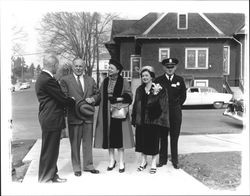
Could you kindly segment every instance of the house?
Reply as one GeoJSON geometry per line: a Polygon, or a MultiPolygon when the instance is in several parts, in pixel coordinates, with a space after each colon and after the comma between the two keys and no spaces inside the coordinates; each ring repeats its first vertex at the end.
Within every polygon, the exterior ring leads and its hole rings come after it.
{"type": "MultiPolygon", "coordinates": [[[[106,76],[107,78],[108,72],[108,67],[109,59],[112,57],[108,54],[110,53],[105,52],[107,53],[101,53],[99,56],[99,87],[101,83],[106,76]]],[[[97,77],[98,73],[97,72],[97,63],[95,63],[92,71],[92,76],[95,80],[97,83],[97,77]]]]}
{"type": "Polygon", "coordinates": [[[112,57],[120,61],[124,67],[124,71],[128,74],[132,84],[139,79],[139,69],[145,65],[150,65],[155,68],[157,77],[163,73],[161,62],[164,58],[173,57],[177,58],[179,62],[177,73],[183,76],[187,87],[196,85],[199,86],[208,86],[213,87],[220,92],[231,92],[233,90],[243,91],[244,84],[245,42],[246,38],[245,27],[245,15],[240,13],[150,13],[138,20],[114,20],[112,25],[111,38],[105,45],[112,57]]]}

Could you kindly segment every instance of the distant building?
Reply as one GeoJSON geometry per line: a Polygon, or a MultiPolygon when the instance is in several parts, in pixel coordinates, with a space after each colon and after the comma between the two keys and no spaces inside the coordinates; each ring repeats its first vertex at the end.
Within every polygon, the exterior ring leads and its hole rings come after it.
{"type": "MultiPolygon", "coordinates": [[[[107,78],[108,72],[108,67],[109,65],[108,66],[109,59],[112,57],[108,54],[110,53],[101,53],[99,56],[99,82],[101,83],[106,76],[107,78]]],[[[97,65],[95,62],[95,64],[92,71],[92,76],[95,80],[97,83],[97,65]]]]}

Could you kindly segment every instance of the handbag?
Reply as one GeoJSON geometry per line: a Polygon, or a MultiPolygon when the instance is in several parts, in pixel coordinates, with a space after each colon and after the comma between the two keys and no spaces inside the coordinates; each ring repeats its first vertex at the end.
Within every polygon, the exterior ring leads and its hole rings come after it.
{"type": "Polygon", "coordinates": [[[117,119],[126,119],[127,117],[127,116],[129,109],[129,104],[119,103],[114,103],[116,104],[111,104],[111,117],[117,119]]]}

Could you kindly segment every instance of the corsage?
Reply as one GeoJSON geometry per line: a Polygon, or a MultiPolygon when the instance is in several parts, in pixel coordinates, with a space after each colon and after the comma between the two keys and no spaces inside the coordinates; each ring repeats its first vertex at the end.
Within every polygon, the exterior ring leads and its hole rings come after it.
{"type": "Polygon", "coordinates": [[[152,82],[153,88],[152,86],[153,92],[153,94],[156,95],[162,90],[162,86],[158,83],[157,84],[153,83],[152,82]]]}

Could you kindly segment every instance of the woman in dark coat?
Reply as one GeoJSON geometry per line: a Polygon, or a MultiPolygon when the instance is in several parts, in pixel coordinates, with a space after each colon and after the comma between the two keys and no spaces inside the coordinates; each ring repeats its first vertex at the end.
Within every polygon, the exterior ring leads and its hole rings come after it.
{"type": "Polygon", "coordinates": [[[109,65],[109,77],[105,78],[100,88],[100,93],[94,97],[95,105],[99,105],[99,107],[96,125],[94,147],[98,148],[109,149],[109,165],[107,169],[109,171],[113,170],[116,164],[114,152],[114,149],[117,148],[119,153],[119,172],[121,173],[125,171],[124,154],[124,149],[134,147],[134,139],[130,119],[128,113],[126,119],[116,119],[111,117],[111,104],[118,103],[127,103],[128,105],[132,103],[132,92],[129,83],[120,74],[123,68],[120,63],[110,58],[109,65]]]}
{"type": "Polygon", "coordinates": [[[154,72],[153,67],[149,66],[144,66],[141,71],[142,84],[137,88],[132,113],[132,125],[136,127],[136,144],[135,151],[141,153],[141,163],[137,170],[137,171],[141,171],[145,169],[147,165],[147,155],[151,155],[152,159],[150,173],[156,173],[156,158],[159,153],[159,138],[160,130],[164,127],[169,127],[169,110],[168,101],[167,90],[163,88],[158,84],[152,83],[155,76],[154,72]]]}

